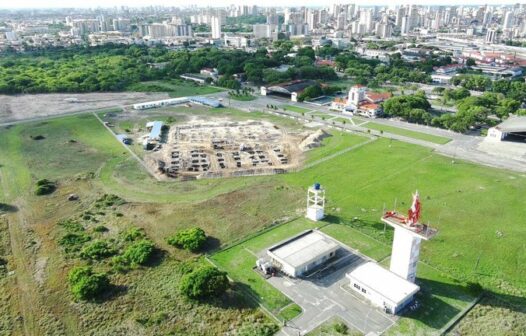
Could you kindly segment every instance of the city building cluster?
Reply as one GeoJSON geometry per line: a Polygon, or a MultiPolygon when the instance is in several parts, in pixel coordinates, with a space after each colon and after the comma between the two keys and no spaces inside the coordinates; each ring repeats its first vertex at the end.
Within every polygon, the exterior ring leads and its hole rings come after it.
{"type": "Polygon", "coordinates": [[[314,46],[329,43],[334,47],[343,48],[356,41],[379,38],[384,40],[403,41],[409,39],[447,41],[462,41],[476,44],[493,45],[497,44],[522,47],[526,44],[526,3],[504,6],[422,6],[414,5],[390,6],[359,6],[355,4],[333,4],[326,7],[262,7],[254,5],[231,5],[227,7],[200,8],[195,5],[183,8],[154,6],[139,8],[126,7],[66,10],[55,9],[43,10],[0,10],[0,50],[11,49],[18,51],[49,47],[65,47],[82,44],[99,45],[110,43],[137,44],[162,44],[170,46],[189,46],[212,45],[235,48],[250,48],[259,46],[274,40],[290,38],[309,38],[314,46]]]}

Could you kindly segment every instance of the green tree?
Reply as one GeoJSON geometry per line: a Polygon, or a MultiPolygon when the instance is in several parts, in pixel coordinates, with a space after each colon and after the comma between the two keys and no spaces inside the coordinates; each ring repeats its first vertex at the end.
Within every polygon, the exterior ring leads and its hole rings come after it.
{"type": "Polygon", "coordinates": [[[137,241],[132,244],[126,248],[122,256],[131,266],[140,265],[144,265],[150,258],[154,252],[155,246],[152,241],[145,239],[137,241]]]}
{"type": "Polygon", "coordinates": [[[207,238],[205,232],[200,228],[197,227],[179,231],[175,234],[167,239],[167,241],[170,245],[192,251],[196,251],[200,249],[206,241],[207,238]]]}
{"type": "Polygon", "coordinates": [[[71,270],[68,275],[68,280],[71,292],[76,299],[81,300],[89,300],[95,298],[108,288],[110,284],[107,275],[104,273],[95,273],[92,268],[88,266],[76,267],[71,270]]]}
{"type": "Polygon", "coordinates": [[[194,299],[201,299],[213,297],[217,297],[224,293],[228,289],[229,285],[227,274],[212,266],[203,266],[183,276],[181,280],[180,287],[181,292],[188,297],[194,299]]]}
{"type": "Polygon", "coordinates": [[[107,243],[109,242],[102,240],[97,240],[87,245],[81,250],[80,255],[83,259],[99,260],[103,259],[115,254],[116,250],[107,243]]]}

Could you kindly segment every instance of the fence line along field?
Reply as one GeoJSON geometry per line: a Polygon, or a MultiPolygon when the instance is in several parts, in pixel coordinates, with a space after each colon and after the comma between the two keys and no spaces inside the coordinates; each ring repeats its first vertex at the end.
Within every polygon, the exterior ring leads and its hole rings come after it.
{"type": "MultiPolygon", "coordinates": [[[[305,152],[304,163],[314,162],[335,153],[341,154],[297,172],[277,175],[166,182],[153,179],[92,113],[0,128],[0,224],[0,237],[9,237],[10,249],[1,249],[7,272],[0,272],[1,293],[0,300],[11,308],[0,317],[1,334],[201,334],[206,330],[215,334],[270,335],[277,329],[276,323],[258,308],[259,302],[285,320],[300,312],[284,295],[250,273],[256,253],[274,243],[312,226],[323,226],[322,230],[372,258],[386,262],[393,233],[379,222],[384,207],[405,210],[409,205],[403,197],[418,188],[422,199],[424,221],[433,223],[440,233],[435,239],[422,246],[417,282],[422,288],[419,300],[428,304],[403,316],[388,334],[428,334],[437,332],[483,290],[494,299],[483,300],[458,328],[466,335],[476,334],[476,314],[482,310],[496,321],[504,309],[512,310],[517,321],[525,321],[526,274],[523,268],[526,236],[522,224],[526,209],[522,192],[526,187],[526,177],[520,174],[447,159],[426,148],[404,143],[379,139],[346,152],[342,150],[370,140],[365,137],[331,131],[319,147],[305,152]],[[236,282],[221,299],[202,302],[188,301],[178,290],[185,273],[208,264],[200,256],[213,252],[211,259],[236,282]],[[120,256],[130,244],[125,238],[128,230],[136,230],[155,245],[156,253],[151,261],[124,272],[117,271],[112,257],[88,261],[82,257],[93,242],[117,242],[120,250],[111,252],[120,256]],[[76,302],[68,290],[67,275],[72,268],[88,265],[95,271],[107,273],[112,286],[108,296],[100,302],[76,302]],[[322,182],[327,194],[327,221],[315,224],[302,219],[286,222],[303,214],[305,188],[314,182],[322,182]],[[204,248],[196,253],[176,248],[167,243],[167,238],[180,230],[198,226],[209,236],[204,248]],[[56,188],[50,195],[35,195],[36,183],[44,179],[56,188]],[[78,251],[72,252],[69,244],[73,233],[78,251]],[[242,239],[262,230],[262,234],[248,240],[242,239]],[[197,328],[191,323],[197,316],[201,322],[197,328]]],[[[137,114],[127,111],[112,114],[103,120],[112,124],[115,134],[128,129],[137,134],[146,121],[162,119],[170,125],[187,122],[193,118],[215,117],[268,122],[296,133],[309,130],[292,120],[255,112],[249,113],[236,110],[177,107],[137,114]]],[[[487,323],[487,334],[497,334],[502,325],[487,323]]],[[[507,326],[509,333],[520,335],[520,323],[507,326]]],[[[131,146],[136,153],[143,149],[131,146]]]]}

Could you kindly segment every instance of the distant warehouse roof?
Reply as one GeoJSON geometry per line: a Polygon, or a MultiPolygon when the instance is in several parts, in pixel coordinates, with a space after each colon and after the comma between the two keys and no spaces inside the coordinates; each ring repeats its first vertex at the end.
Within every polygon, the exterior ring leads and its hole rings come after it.
{"type": "Polygon", "coordinates": [[[300,92],[307,88],[308,87],[316,84],[316,82],[312,80],[295,80],[288,82],[279,84],[268,87],[269,92],[270,91],[277,92],[285,94],[291,94],[295,92],[300,92]]]}
{"type": "Polygon", "coordinates": [[[504,133],[519,133],[526,132],[526,117],[518,116],[510,116],[509,118],[504,121],[500,124],[496,126],[497,129],[504,133]]]}
{"type": "Polygon", "coordinates": [[[192,96],[194,97],[189,97],[189,100],[192,102],[203,105],[216,108],[222,106],[220,102],[218,100],[200,96],[192,96]]]}
{"type": "Polygon", "coordinates": [[[162,121],[154,121],[149,136],[149,140],[160,140],[162,131],[163,123],[162,121]]]}

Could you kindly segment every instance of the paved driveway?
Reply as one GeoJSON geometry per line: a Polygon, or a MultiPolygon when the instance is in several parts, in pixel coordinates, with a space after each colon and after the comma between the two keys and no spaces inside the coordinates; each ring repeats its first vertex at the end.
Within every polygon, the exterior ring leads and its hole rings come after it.
{"type": "Polygon", "coordinates": [[[342,248],[340,258],[332,265],[312,275],[306,279],[292,279],[285,276],[279,276],[268,279],[270,283],[289,297],[303,309],[303,314],[288,322],[278,335],[303,335],[315,328],[331,317],[337,316],[346,321],[348,325],[366,334],[370,332],[380,333],[387,329],[396,321],[396,317],[386,314],[372,306],[357,295],[353,294],[351,289],[347,288],[350,281],[344,275],[368,260],[360,256],[342,248]]]}

